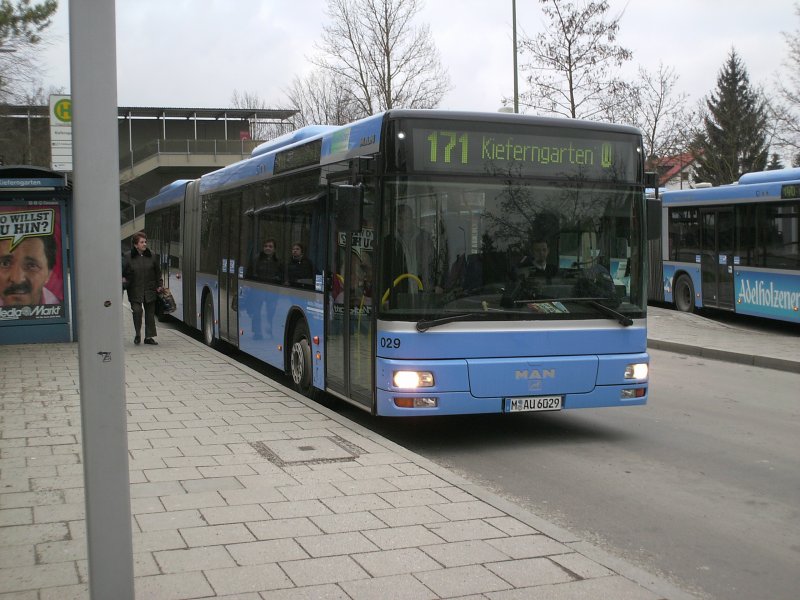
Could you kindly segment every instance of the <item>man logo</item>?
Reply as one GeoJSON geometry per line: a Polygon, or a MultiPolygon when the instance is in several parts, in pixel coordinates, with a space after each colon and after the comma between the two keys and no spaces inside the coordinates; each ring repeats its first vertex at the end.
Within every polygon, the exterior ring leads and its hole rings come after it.
{"type": "Polygon", "coordinates": [[[529,370],[515,370],[515,379],[541,380],[544,379],[554,379],[556,376],[556,369],[545,369],[541,370],[537,369],[531,369],[529,370]]]}

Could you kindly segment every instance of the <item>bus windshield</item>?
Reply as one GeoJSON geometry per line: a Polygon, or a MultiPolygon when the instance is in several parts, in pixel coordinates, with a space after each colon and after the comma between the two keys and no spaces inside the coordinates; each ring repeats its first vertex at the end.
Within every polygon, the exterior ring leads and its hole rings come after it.
{"type": "Polygon", "coordinates": [[[619,317],[627,323],[646,314],[643,274],[641,191],[629,186],[526,182],[522,180],[501,183],[424,181],[402,178],[386,182],[387,209],[384,214],[379,309],[382,319],[449,322],[459,320],[603,319],[619,317]]]}

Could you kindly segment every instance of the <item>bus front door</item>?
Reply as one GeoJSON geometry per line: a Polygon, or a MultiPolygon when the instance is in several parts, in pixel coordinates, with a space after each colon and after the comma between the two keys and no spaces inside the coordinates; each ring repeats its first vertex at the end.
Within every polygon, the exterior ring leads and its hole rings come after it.
{"type": "MultiPolygon", "coordinates": [[[[333,231],[330,238],[327,293],[326,342],[326,385],[330,390],[366,406],[371,406],[373,399],[373,357],[374,352],[372,329],[372,264],[374,256],[374,218],[373,205],[367,204],[364,209],[361,231],[348,233],[333,231]]],[[[336,203],[336,185],[329,187],[329,200],[336,203]]]]}
{"type": "Polygon", "coordinates": [[[734,237],[734,216],[732,208],[701,209],[702,235],[701,266],[703,305],[708,307],[732,310],[734,306],[734,277],[733,273],[734,237]]]}
{"type": "Polygon", "coordinates": [[[219,338],[238,347],[238,271],[240,267],[239,250],[241,207],[241,200],[238,195],[231,197],[222,198],[220,231],[221,243],[220,250],[222,259],[220,269],[219,284],[219,338]]]}

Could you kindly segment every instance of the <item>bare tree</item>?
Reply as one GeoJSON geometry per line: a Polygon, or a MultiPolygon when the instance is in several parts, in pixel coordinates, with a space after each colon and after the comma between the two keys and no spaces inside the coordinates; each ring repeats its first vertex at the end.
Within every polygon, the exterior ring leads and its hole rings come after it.
{"type": "Polygon", "coordinates": [[[302,126],[315,124],[322,125],[342,125],[363,116],[359,106],[346,84],[331,73],[317,68],[305,78],[295,77],[291,86],[286,92],[290,104],[300,111],[297,120],[298,126],[302,126]]]}
{"type": "Polygon", "coordinates": [[[643,133],[645,156],[650,161],[687,152],[694,133],[692,123],[697,121],[695,113],[688,108],[688,94],[677,92],[677,82],[679,77],[674,68],[660,63],[657,71],[651,72],[640,65],[636,82],[622,83],[615,94],[617,102],[603,111],[603,118],[612,122],[631,124],[641,129],[643,133]]]}
{"type": "Polygon", "coordinates": [[[31,4],[31,0],[17,0],[16,5],[9,0],[0,0],[0,101],[7,102],[24,93],[22,89],[35,85],[38,71],[37,57],[34,49],[42,43],[41,33],[51,24],[51,18],[57,8],[57,0],[44,0],[40,3],[31,4]]]}
{"type": "MultiPolygon", "coordinates": [[[[328,0],[328,23],[323,29],[322,41],[316,46],[320,54],[311,59],[312,63],[330,75],[329,82],[342,86],[358,108],[359,116],[365,116],[393,108],[431,108],[437,106],[443,96],[450,88],[449,76],[442,66],[428,26],[414,27],[413,20],[422,6],[419,0],[328,0]]],[[[335,107],[324,112],[338,112],[335,107]]]]}
{"type": "Polygon", "coordinates": [[[546,20],[545,31],[531,38],[523,38],[520,43],[521,51],[530,55],[532,59],[522,68],[530,73],[526,79],[529,89],[521,94],[520,103],[537,111],[574,118],[595,118],[616,101],[616,93],[624,88],[614,75],[614,70],[632,57],[631,52],[615,43],[622,13],[607,21],[608,0],[539,0],[546,20]]]}
{"type": "MultiPolygon", "coordinates": [[[[775,144],[785,148],[794,155],[800,150],[800,29],[795,29],[794,32],[782,32],[788,47],[788,53],[783,65],[785,69],[783,76],[777,80],[778,99],[771,103],[771,114],[775,127],[775,144]]],[[[795,4],[795,14],[800,18],[800,4],[795,4]]]]}
{"type": "Polygon", "coordinates": [[[249,128],[251,138],[255,140],[269,140],[284,134],[295,129],[295,122],[278,121],[264,116],[258,117],[258,110],[266,111],[270,109],[267,104],[257,93],[245,91],[240,92],[234,89],[231,99],[231,107],[239,109],[254,110],[254,116],[249,119],[249,128]]]}

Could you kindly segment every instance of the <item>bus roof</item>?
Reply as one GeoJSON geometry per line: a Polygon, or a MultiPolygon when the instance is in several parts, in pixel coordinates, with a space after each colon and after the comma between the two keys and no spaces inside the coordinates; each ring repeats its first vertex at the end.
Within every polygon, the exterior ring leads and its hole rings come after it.
{"type": "Polygon", "coordinates": [[[186,185],[192,180],[182,179],[163,186],[157,195],[147,200],[145,208],[145,212],[149,212],[155,210],[179,203],[184,197],[186,185]]]}
{"type": "Polygon", "coordinates": [[[663,205],[675,205],[684,204],[688,205],[717,204],[752,202],[778,201],[787,197],[784,192],[787,185],[800,185],[800,168],[749,173],[742,176],[737,184],[693,189],[667,191],[661,194],[663,205]]]}
{"type": "Polygon", "coordinates": [[[739,185],[748,184],[783,181],[800,180],[800,168],[784,168],[784,169],[747,173],[741,176],[739,180],[739,185]]]}

